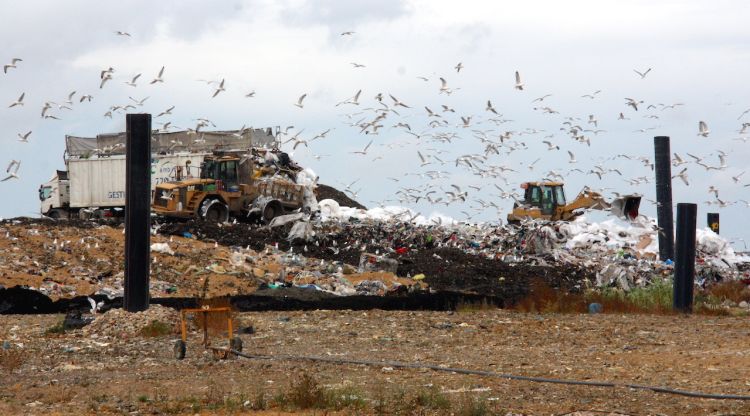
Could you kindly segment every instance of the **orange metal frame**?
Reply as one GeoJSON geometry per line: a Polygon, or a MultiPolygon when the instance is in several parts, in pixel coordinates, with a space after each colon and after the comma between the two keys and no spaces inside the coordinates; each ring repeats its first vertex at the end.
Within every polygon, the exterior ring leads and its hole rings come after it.
{"type": "Polygon", "coordinates": [[[186,315],[189,313],[199,313],[203,315],[203,346],[207,349],[209,345],[208,336],[208,315],[214,313],[224,313],[227,318],[227,326],[228,330],[227,337],[231,345],[231,341],[233,332],[233,324],[231,316],[231,308],[227,307],[217,307],[213,308],[209,307],[204,307],[202,308],[190,308],[181,310],[181,335],[183,342],[187,342],[187,332],[186,315]]]}

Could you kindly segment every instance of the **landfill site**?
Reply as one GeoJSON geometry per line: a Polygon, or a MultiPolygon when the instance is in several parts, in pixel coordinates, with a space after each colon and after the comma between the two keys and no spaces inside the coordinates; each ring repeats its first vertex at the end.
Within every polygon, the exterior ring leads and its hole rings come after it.
{"type": "MultiPolygon", "coordinates": [[[[659,257],[659,229],[654,218],[591,220],[584,214],[564,220],[526,219],[509,224],[469,223],[441,217],[427,218],[400,206],[366,207],[334,187],[318,184],[318,177],[277,150],[261,149],[241,155],[204,156],[201,172],[237,165],[236,176],[191,178],[185,159],[177,177],[155,185],[148,225],[146,310],[129,311],[126,247],[127,221],[112,212],[55,208],[56,215],[5,219],[0,222],[0,323],[1,414],[523,414],[750,414],[750,352],[747,348],[747,318],[750,313],[750,259],[708,228],[696,229],[692,314],[671,309],[675,261],[659,257]],[[238,216],[232,202],[192,203],[199,185],[208,196],[250,192],[230,184],[243,178],[242,166],[252,166],[253,195],[238,216]]],[[[57,181],[71,180],[73,196],[75,177],[58,174],[57,181]]]]}

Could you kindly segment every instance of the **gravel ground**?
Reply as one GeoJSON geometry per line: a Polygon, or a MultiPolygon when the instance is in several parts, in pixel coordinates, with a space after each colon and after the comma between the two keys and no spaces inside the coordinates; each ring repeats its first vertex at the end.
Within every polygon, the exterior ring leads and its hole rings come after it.
{"type": "MultiPolygon", "coordinates": [[[[446,399],[452,407],[472,399],[487,406],[488,414],[604,414],[750,414],[750,401],[699,399],[620,387],[610,388],[546,384],[424,370],[292,361],[263,361],[238,358],[217,361],[201,348],[199,332],[190,332],[186,359],[180,362],[172,358],[173,334],[145,337],[135,330],[152,319],[173,320],[175,313],[160,309],[136,316],[108,312],[97,318],[107,324],[58,334],[44,334],[63,318],[55,315],[0,316],[0,342],[4,341],[0,365],[0,414],[220,414],[246,411],[262,392],[268,403],[306,374],[328,389],[346,389],[364,400],[366,407],[359,413],[372,413],[376,399],[385,398],[393,415],[399,405],[404,414],[449,414],[452,410],[414,406],[415,398],[427,391],[446,399]]],[[[746,318],[728,317],[636,315],[542,315],[493,310],[459,312],[327,311],[305,312],[258,312],[238,314],[235,318],[237,328],[254,327],[255,334],[241,334],[246,353],[269,355],[312,355],[333,358],[415,362],[540,377],[652,385],[712,393],[750,395],[750,353],[746,318]]],[[[281,407],[273,407],[270,414],[280,414],[281,407]]],[[[227,343],[214,337],[218,346],[227,343]]],[[[358,413],[347,409],[340,414],[358,413]]]]}

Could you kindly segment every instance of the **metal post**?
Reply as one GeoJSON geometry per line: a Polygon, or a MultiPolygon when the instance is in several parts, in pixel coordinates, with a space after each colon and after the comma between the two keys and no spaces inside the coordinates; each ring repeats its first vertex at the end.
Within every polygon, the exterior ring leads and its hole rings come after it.
{"type": "Polygon", "coordinates": [[[151,161],[151,114],[126,114],[126,121],[127,140],[126,145],[126,196],[125,219],[125,276],[123,308],[131,313],[149,309],[150,243],[151,161]]]}
{"type": "Polygon", "coordinates": [[[695,267],[696,229],[697,209],[697,205],[689,203],[677,203],[676,255],[674,271],[673,300],[673,309],[679,311],[688,313],[692,311],[695,267]]]}
{"type": "Polygon", "coordinates": [[[709,228],[717,234],[719,234],[720,230],[720,220],[719,213],[707,213],[707,224],[709,228]]]}
{"type": "Polygon", "coordinates": [[[660,231],[658,236],[659,248],[659,255],[661,260],[674,259],[674,243],[673,212],[671,182],[672,182],[671,173],[670,140],[669,136],[654,136],[655,160],[655,175],[657,207],[657,218],[660,231]]]}

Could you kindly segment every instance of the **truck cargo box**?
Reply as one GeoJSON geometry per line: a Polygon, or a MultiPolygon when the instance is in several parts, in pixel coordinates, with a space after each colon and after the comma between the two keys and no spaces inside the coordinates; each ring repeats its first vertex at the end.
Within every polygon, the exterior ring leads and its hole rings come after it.
{"type": "MultiPolygon", "coordinates": [[[[125,206],[126,170],[125,155],[114,155],[109,157],[82,159],[68,159],[68,167],[70,186],[70,208],[99,207],[125,206]]],[[[159,184],[175,179],[175,169],[178,165],[183,167],[183,177],[194,176],[199,176],[199,167],[207,153],[194,153],[190,154],[175,154],[154,156],[152,160],[151,179],[151,191],[159,184]],[[189,160],[190,169],[186,171],[185,166],[189,160]]]]}

